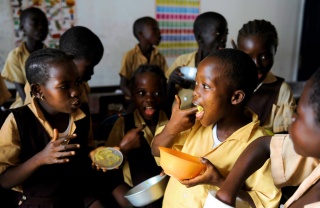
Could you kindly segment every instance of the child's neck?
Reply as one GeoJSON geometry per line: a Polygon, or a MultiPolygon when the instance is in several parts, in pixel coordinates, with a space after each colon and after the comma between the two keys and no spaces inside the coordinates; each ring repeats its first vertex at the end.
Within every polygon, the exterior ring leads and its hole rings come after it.
{"type": "Polygon", "coordinates": [[[225,118],[221,120],[217,123],[217,135],[219,139],[221,142],[226,140],[229,137],[236,131],[246,125],[251,122],[251,118],[250,118],[243,112],[240,114],[236,115],[231,113],[232,115],[230,119],[229,118],[225,118]]]}
{"type": "Polygon", "coordinates": [[[42,111],[44,116],[50,125],[54,130],[55,127],[58,131],[59,132],[63,132],[65,131],[69,124],[69,122],[70,114],[66,113],[57,112],[53,112],[46,110],[46,108],[40,103],[39,102],[39,106],[41,110],[42,111]]]}
{"type": "Polygon", "coordinates": [[[149,64],[150,61],[151,55],[153,49],[153,45],[147,44],[139,43],[139,47],[143,55],[147,58],[149,64]]]}
{"type": "Polygon", "coordinates": [[[32,39],[27,39],[26,42],[26,47],[30,54],[31,53],[35,51],[43,48],[43,43],[38,41],[30,40],[32,39]]]}
{"type": "Polygon", "coordinates": [[[145,122],[148,127],[154,136],[155,133],[157,124],[158,124],[159,116],[157,116],[157,119],[153,119],[148,121],[149,120],[145,120],[145,122]]]}

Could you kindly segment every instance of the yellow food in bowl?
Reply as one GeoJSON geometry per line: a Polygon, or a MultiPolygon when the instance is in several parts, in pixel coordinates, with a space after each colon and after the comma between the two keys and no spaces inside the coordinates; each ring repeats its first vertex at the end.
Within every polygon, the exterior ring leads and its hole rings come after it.
{"type": "Polygon", "coordinates": [[[121,157],[113,152],[112,150],[107,148],[102,148],[104,149],[100,149],[94,156],[94,159],[97,164],[101,166],[107,167],[111,167],[118,163],[121,159],[121,157]]]}

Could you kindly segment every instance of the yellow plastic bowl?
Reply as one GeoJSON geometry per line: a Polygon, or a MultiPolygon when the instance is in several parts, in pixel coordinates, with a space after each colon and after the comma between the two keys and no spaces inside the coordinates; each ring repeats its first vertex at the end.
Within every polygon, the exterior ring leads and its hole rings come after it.
{"type": "Polygon", "coordinates": [[[190,179],[196,177],[194,176],[198,176],[201,172],[205,170],[206,166],[201,163],[198,157],[193,156],[176,150],[164,147],[159,147],[160,151],[160,164],[162,168],[166,174],[174,177],[179,180],[190,179]]]}

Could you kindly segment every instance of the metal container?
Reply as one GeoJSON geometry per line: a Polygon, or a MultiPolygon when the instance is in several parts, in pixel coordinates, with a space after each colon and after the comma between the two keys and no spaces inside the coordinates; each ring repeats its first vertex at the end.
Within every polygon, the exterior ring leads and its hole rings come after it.
{"type": "Polygon", "coordinates": [[[183,74],[182,78],[186,80],[193,81],[195,81],[197,70],[197,68],[193,67],[189,67],[185,66],[180,68],[180,72],[183,74]]]}
{"type": "Polygon", "coordinates": [[[148,179],[129,190],[124,196],[124,197],[128,199],[133,206],[137,207],[141,207],[149,204],[161,198],[164,194],[169,177],[166,175],[162,176],[158,175],[148,179]]]}

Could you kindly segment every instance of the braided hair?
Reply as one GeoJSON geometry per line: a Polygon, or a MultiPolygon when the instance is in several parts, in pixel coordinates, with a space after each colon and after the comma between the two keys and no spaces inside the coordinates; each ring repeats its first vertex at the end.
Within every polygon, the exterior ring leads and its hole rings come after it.
{"type": "Polygon", "coordinates": [[[312,107],[315,114],[316,123],[319,124],[320,124],[320,66],[316,71],[311,77],[310,80],[311,80],[311,84],[309,98],[309,103],[312,107]]]}
{"type": "Polygon", "coordinates": [[[253,35],[257,35],[266,39],[269,45],[274,45],[276,51],[279,43],[278,34],[276,29],[274,25],[270,24],[272,23],[263,19],[261,20],[256,20],[250,21],[243,25],[241,29],[239,30],[238,35],[237,42],[239,43],[241,38],[253,35]]]}
{"type": "Polygon", "coordinates": [[[104,52],[104,48],[102,43],[98,36],[95,34],[89,29],[85,27],[81,26],[74,26],[63,33],[59,41],[59,49],[71,55],[76,59],[86,59],[92,61],[94,65],[97,65],[101,60],[104,52]]]}
{"type": "Polygon", "coordinates": [[[50,77],[49,74],[49,69],[54,65],[71,61],[73,61],[73,56],[69,55],[68,55],[64,52],[57,49],[48,48],[44,48],[31,53],[26,62],[25,66],[27,79],[30,84],[41,84],[45,85],[45,84],[50,77]]]}

